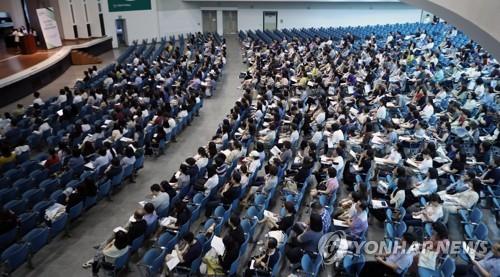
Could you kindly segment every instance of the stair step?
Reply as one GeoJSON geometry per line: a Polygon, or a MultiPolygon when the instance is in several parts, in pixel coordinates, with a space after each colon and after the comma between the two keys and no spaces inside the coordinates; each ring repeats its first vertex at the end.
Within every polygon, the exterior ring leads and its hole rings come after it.
{"type": "Polygon", "coordinates": [[[91,54],[77,50],[72,50],[71,53],[72,64],[75,65],[80,65],[95,64],[102,63],[102,60],[95,56],[91,54]]]}

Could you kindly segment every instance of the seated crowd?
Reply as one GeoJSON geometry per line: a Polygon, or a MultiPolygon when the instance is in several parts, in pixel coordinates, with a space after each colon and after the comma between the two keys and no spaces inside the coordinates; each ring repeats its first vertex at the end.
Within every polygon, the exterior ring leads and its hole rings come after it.
{"type": "MultiPolygon", "coordinates": [[[[147,54],[138,50],[130,52],[130,63],[119,63],[113,66],[105,79],[96,86],[91,85],[101,72],[94,67],[85,72],[85,77],[74,90],[67,87],[61,90],[58,97],[44,100],[37,91],[34,95],[35,99],[29,108],[8,113],[1,119],[0,146],[2,152],[0,157],[1,185],[0,189],[2,237],[1,250],[8,248],[16,239],[18,230],[20,238],[33,229],[50,227],[51,236],[57,235],[55,225],[64,215],[63,227],[69,219],[64,216],[66,212],[72,220],[102,197],[109,197],[112,190],[119,188],[123,180],[128,179],[133,182],[137,172],[143,165],[145,154],[160,154],[168,141],[175,141],[175,137],[197,114],[202,105],[203,98],[212,94],[225,61],[225,42],[216,36],[198,33],[181,39],[177,47],[174,38],[171,42],[162,41],[155,53],[156,43],[151,45],[147,54]],[[41,141],[35,144],[29,139],[37,135],[41,141]],[[23,135],[26,131],[33,134],[27,138],[23,135]],[[33,218],[28,226],[25,218],[33,218]]],[[[162,207],[160,188],[157,187],[153,210],[162,207]]],[[[23,237],[15,247],[28,242],[23,237]]],[[[119,239],[117,247],[122,244],[119,239]]]]}
{"type": "MultiPolygon", "coordinates": [[[[485,242],[487,251],[483,257],[458,263],[449,253],[450,240],[449,221],[465,216],[488,195],[495,198],[500,176],[500,159],[492,153],[498,148],[498,119],[499,65],[479,46],[473,43],[454,44],[455,29],[445,24],[434,25],[415,25],[413,31],[384,33],[382,40],[369,33],[364,39],[346,32],[338,40],[318,34],[291,38],[285,31],[277,40],[264,42],[268,33],[259,33],[243,39],[243,57],[249,68],[243,75],[242,88],[244,93],[219,126],[215,136],[192,157],[188,157],[171,178],[151,186],[152,195],[147,197],[127,225],[137,220],[136,215],[151,219],[139,240],[123,247],[133,254],[148,238],[153,242],[139,263],[139,268],[153,274],[199,273],[209,275],[277,276],[285,263],[294,271],[318,275],[323,258],[320,241],[325,233],[342,230],[347,251],[337,251],[332,270],[368,276],[376,270],[395,276],[407,273],[424,276],[448,270],[451,262],[456,276],[498,276],[499,244],[475,230],[486,226],[482,221],[464,223],[463,239],[485,242]],[[355,242],[365,242],[368,235],[371,240],[385,241],[392,247],[367,262],[364,252],[352,252],[355,242]],[[375,234],[376,225],[384,225],[382,237],[375,234]],[[264,247],[249,247],[255,241],[264,247]],[[153,266],[151,259],[163,261],[153,266]]],[[[115,230],[103,246],[118,239],[129,228],[115,230]]],[[[94,258],[86,266],[93,264],[96,273],[103,260],[94,258]]],[[[105,248],[99,251],[98,256],[106,255],[105,248]]]]}

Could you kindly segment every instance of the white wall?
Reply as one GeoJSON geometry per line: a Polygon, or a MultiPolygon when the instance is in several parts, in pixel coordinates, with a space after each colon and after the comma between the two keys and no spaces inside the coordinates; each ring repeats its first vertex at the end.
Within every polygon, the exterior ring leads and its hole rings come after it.
{"type": "Polygon", "coordinates": [[[21,26],[26,26],[26,24],[25,20],[21,3],[21,1],[15,0],[0,0],[0,11],[8,12],[14,24],[14,28],[17,28],[21,26]]]}
{"type": "Polygon", "coordinates": [[[71,15],[70,2],[66,0],[59,0],[58,2],[61,18],[61,26],[59,26],[59,29],[62,29],[63,38],[66,39],[75,39],[73,28],[74,23],[71,15]]]}
{"type": "Polygon", "coordinates": [[[235,2],[212,2],[208,1],[196,2],[186,2],[182,0],[151,0],[152,9],[148,11],[109,12],[106,0],[101,0],[105,19],[106,34],[113,36],[113,44],[116,48],[115,20],[120,16],[126,20],[128,41],[139,39],[176,35],[183,33],[197,32],[202,30],[201,9],[210,9],[218,11],[218,32],[222,33],[222,10],[238,10],[238,29],[242,30],[255,29],[262,29],[263,11],[278,11],[278,28],[307,27],[320,27],[393,23],[402,22],[415,22],[420,20],[421,11],[405,4],[399,3],[321,3],[301,3],[291,2],[287,3],[235,2]]]}
{"type": "MultiPolygon", "coordinates": [[[[387,9],[366,9],[358,8],[349,10],[333,9],[324,10],[320,9],[278,9],[278,29],[300,27],[321,27],[352,26],[381,24],[411,22],[416,22],[420,20],[421,11],[407,9],[403,10],[387,9]]],[[[240,12],[242,19],[238,21],[240,30],[255,29],[263,29],[263,10],[247,9],[240,12]]]]}
{"type": "Polygon", "coordinates": [[[211,8],[219,10],[224,10],[226,6],[232,9],[237,8],[238,12],[238,30],[263,29],[263,11],[278,11],[278,28],[311,27],[324,27],[349,26],[412,22],[420,21],[421,10],[401,3],[285,3],[244,3],[232,2],[225,5],[225,3],[209,3],[203,2],[199,5],[206,8],[211,8]]]}
{"type": "Polygon", "coordinates": [[[72,0],[73,10],[74,10],[75,22],[77,27],[78,33],[78,37],[81,38],[88,38],[87,23],[84,6],[84,0],[72,0]]]}
{"type": "Polygon", "coordinates": [[[102,36],[99,18],[98,0],[86,0],[87,9],[88,13],[88,23],[90,23],[91,29],[91,33],[92,37],[100,37],[102,36]]]}
{"type": "Polygon", "coordinates": [[[182,33],[197,32],[202,30],[202,24],[201,13],[198,3],[188,3],[181,0],[157,0],[157,5],[160,30],[160,35],[163,36],[177,35],[182,33]]]}
{"type": "Polygon", "coordinates": [[[121,17],[121,18],[125,19],[127,31],[127,43],[131,43],[133,40],[137,40],[157,38],[160,37],[158,19],[158,14],[156,0],[151,0],[151,10],[130,11],[120,12],[109,12],[108,1],[106,0],[102,0],[104,20],[105,24],[106,34],[113,37],[113,47],[118,47],[117,42],[115,20],[121,17]]]}
{"type": "Polygon", "coordinates": [[[184,9],[180,10],[159,10],[158,13],[159,28],[160,36],[165,36],[176,35],[184,33],[196,32],[201,31],[201,11],[198,9],[184,9]]]}

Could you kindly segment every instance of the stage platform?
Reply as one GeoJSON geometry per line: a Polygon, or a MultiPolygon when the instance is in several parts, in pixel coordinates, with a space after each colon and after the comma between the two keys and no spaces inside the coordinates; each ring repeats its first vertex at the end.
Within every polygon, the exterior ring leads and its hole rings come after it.
{"type": "Polygon", "coordinates": [[[36,53],[28,55],[18,55],[11,50],[3,53],[0,62],[0,107],[5,106],[17,100],[30,94],[51,82],[68,69],[71,65],[71,50],[77,50],[97,56],[112,49],[112,37],[102,37],[104,38],[87,39],[83,39],[71,41],[64,41],[64,46],[49,50],[40,50],[36,53]]]}

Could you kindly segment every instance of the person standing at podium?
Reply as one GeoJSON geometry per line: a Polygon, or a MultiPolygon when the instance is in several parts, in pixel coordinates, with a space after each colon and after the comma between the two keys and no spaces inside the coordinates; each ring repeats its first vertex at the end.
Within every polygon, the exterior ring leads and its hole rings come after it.
{"type": "Polygon", "coordinates": [[[14,41],[17,49],[19,47],[20,41],[20,37],[25,35],[21,32],[21,31],[17,29],[13,29],[13,33],[12,31],[11,35],[14,36],[14,41]]]}

